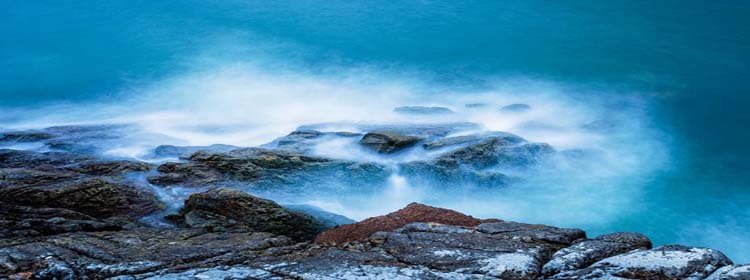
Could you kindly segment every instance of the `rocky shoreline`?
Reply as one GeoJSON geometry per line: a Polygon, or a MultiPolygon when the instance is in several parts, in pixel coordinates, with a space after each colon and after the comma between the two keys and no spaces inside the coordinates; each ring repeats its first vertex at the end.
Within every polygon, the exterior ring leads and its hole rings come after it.
{"type": "Polygon", "coordinates": [[[654,248],[647,237],[637,233],[615,233],[589,238],[583,230],[490,219],[480,220],[455,211],[414,203],[396,212],[353,223],[347,218],[307,206],[287,206],[246,193],[283,192],[292,195],[313,191],[375,193],[396,173],[413,183],[439,182],[449,185],[469,184],[487,188],[506,187],[525,178],[520,175],[551,158],[571,154],[505,132],[478,132],[476,125],[469,123],[393,125],[347,124],[351,131],[329,129],[341,124],[308,125],[261,147],[209,146],[158,146],[140,159],[106,156],[105,151],[133,131],[134,127],[125,125],[54,127],[40,130],[0,131],[0,187],[0,279],[750,279],[750,265],[736,265],[721,252],[707,248],[667,245],[654,248]],[[362,154],[405,159],[395,163],[328,157],[317,152],[319,145],[333,141],[359,149],[362,154]],[[184,202],[178,209],[171,209],[161,196],[163,190],[188,189],[184,202]],[[356,187],[344,189],[339,184],[356,187]]]}

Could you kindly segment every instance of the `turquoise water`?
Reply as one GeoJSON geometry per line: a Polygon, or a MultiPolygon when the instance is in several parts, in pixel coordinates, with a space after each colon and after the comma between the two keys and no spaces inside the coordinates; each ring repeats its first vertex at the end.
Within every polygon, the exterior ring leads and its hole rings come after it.
{"type": "Polygon", "coordinates": [[[628,204],[627,214],[618,215],[605,222],[563,221],[558,224],[584,225],[591,232],[638,231],[648,234],[657,243],[681,243],[719,248],[738,261],[750,261],[750,178],[750,135],[748,131],[750,96],[750,4],[746,1],[569,1],[409,1],[405,3],[321,1],[0,1],[0,109],[0,127],[25,118],[19,111],[66,103],[80,108],[103,103],[122,103],[139,98],[140,89],[205,69],[248,63],[267,74],[295,72],[331,77],[341,69],[353,69],[354,75],[371,75],[419,80],[421,85],[445,91],[472,92],[490,87],[499,79],[533,79],[565,85],[564,94],[576,100],[633,98],[644,104],[645,122],[655,129],[670,158],[655,172],[644,173],[637,181],[646,194],[635,203],[628,204]]]}

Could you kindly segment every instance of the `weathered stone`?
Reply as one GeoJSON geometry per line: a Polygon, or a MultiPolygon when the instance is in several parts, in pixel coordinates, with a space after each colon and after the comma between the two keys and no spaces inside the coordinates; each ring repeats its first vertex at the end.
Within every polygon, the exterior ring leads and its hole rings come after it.
{"type": "Polygon", "coordinates": [[[750,264],[743,265],[731,265],[722,267],[718,269],[713,273],[706,278],[706,280],[746,280],[750,279],[750,264]]]}
{"type": "Polygon", "coordinates": [[[720,267],[733,264],[723,253],[711,249],[690,247],[675,245],[668,245],[648,250],[637,250],[603,259],[586,268],[569,272],[564,272],[553,276],[552,279],[608,279],[615,278],[638,279],[702,279],[708,276],[720,267]]]}
{"type": "Polygon", "coordinates": [[[578,242],[569,247],[564,248],[556,252],[550,261],[544,265],[542,273],[546,276],[550,276],[561,272],[584,268],[602,259],[634,250],[639,249],[651,249],[651,243],[649,239],[642,234],[634,233],[614,233],[600,236],[594,239],[578,242]]]}

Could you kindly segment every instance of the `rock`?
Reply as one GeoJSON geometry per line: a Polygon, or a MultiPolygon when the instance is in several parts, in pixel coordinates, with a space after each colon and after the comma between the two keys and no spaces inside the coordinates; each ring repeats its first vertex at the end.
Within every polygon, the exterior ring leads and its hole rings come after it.
{"type": "Polygon", "coordinates": [[[51,139],[55,137],[55,135],[46,132],[30,130],[31,131],[12,131],[0,133],[0,142],[34,142],[46,140],[51,139]]]}
{"type": "Polygon", "coordinates": [[[218,152],[228,152],[232,150],[238,149],[242,148],[236,146],[221,144],[214,144],[209,146],[183,146],[165,145],[161,145],[155,148],[152,153],[150,157],[153,158],[184,158],[188,157],[192,154],[199,151],[218,152]]]}
{"type": "Polygon", "coordinates": [[[311,129],[299,129],[291,133],[262,146],[268,148],[272,148],[301,153],[308,154],[312,151],[315,146],[325,141],[328,141],[340,138],[352,138],[361,136],[361,134],[357,133],[341,131],[339,132],[323,132],[311,129]]]}
{"type": "Polygon", "coordinates": [[[394,132],[383,131],[381,132],[372,132],[365,134],[359,142],[362,145],[379,153],[383,153],[387,154],[394,153],[413,146],[418,142],[422,140],[420,137],[405,135],[394,132]]]}
{"type": "Polygon", "coordinates": [[[525,112],[531,110],[531,108],[529,105],[520,103],[515,103],[517,104],[513,104],[507,105],[501,108],[501,111],[508,112],[517,112],[515,113],[521,112],[525,112]]]}
{"type": "Polygon", "coordinates": [[[466,108],[484,108],[488,106],[490,106],[486,103],[468,103],[463,106],[466,108]]]}
{"type": "Polygon", "coordinates": [[[452,225],[469,226],[475,226],[479,224],[483,221],[451,210],[432,207],[416,203],[411,203],[404,208],[392,213],[386,215],[366,219],[360,222],[349,225],[344,225],[324,232],[316,237],[315,242],[322,244],[339,244],[351,241],[360,240],[364,240],[372,234],[378,231],[392,231],[407,224],[415,222],[434,222],[452,225]]]}
{"type": "Polygon", "coordinates": [[[447,123],[422,123],[386,124],[372,124],[350,123],[326,123],[301,126],[297,130],[347,130],[361,132],[386,131],[407,135],[415,136],[431,140],[444,137],[455,133],[480,130],[481,126],[479,124],[468,122],[451,122],[447,123]]]}
{"type": "Polygon", "coordinates": [[[512,168],[522,168],[538,162],[543,158],[553,153],[554,149],[546,143],[530,143],[521,138],[514,135],[507,135],[488,138],[477,143],[451,152],[441,156],[434,160],[436,165],[451,167],[457,167],[463,165],[469,166],[479,170],[491,167],[512,168]]]}
{"type": "Polygon", "coordinates": [[[490,133],[475,134],[447,137],[434,140],[427,143],[423,144],[423,148],[427,150],[432,150],[460,145],[476,143],[483,140],[487,139],[491,137],[500,137],[515,138],[513,137],[521,138],[517,136],[509,133],[501,132],[488,132],[490,133]]]}
{"type": "Polygon", "coordinates": [[[300,212],[311,216],[321,223],[327,228],[331,228],[342,225],[351,224],[357,222],[345,216],[329,212],[317,207],[309,205],[303,204],[284,204],[283,207],[296,212],[300,212]]]}
{"type": "Polygon", "coordinates": [[[82,213],[67,209],[61,208],[34,207],[24,206],[20,206],[4,202],[0,204],[0,238],[25,237],[57,234],[66,232],[87,231],[109,231],[122,229],[122,222],[96,218],[82,213]]]}
{"type": "Polygon", "coordinates": [[[268,233],[224,232],[212,233],[202,229],[166,229],[136,228],[131,230],[112,232],[68,233],[37,239],[20,239],[13,243],[4,245],[0,244],[0,275],[9,275],[22,272],[32,272],[35,278],[44,279],[103,279],[113,277],[132,275],[141,278],[178,271],[206,267],[219,267],[240,263],[264,256],[268,256],[300,249],[283,249],[294,244],[289,238],[275,236],[268,233]]]}
{"type": "Polygon", "coordinates": [[[393,111],[397,113],[403,114],[424,115],[433,115],[450,114],[454,112],[448,108],[442,107],[438,107],[416,106],[403,106],[399,107],[395,107],[393,111]]]}
{"type": "MultiPolygon", "coordinates": [[[[246,148],[224,153],[199,151],[190,156],[187,163],[165,163],[157,169],[162,173],[148,178],[149,182],[159,185],[166,185],[203,186],[208,184],[230,186],[234,185],[236,181],[247,182],[257,189],[271,189],[281,187],[293,187],[298,190],[313,190],[330,185],[331,180],[349,183],[360,186],[366,186],[385,182],[390,172],[386,167],[372,163],[361,163],[308,156],[299,153],[258,148],[246,148]]],[[[355,191],[363,191],[362,188],[355,191]]]]}
{"type": "Polygon", "coordinates": [[[365,242],[354,241],[334,247],[327,246],[319,247],[314,246],[305,251],[294,253],[280,260],[270,261],[273,272],[295,276],[304,276],[314,279],[328,275],[336,275],[344,278],[354,275],[367,279],[382,277],[400,277],[408,279],[536,279],[540,275],[541,265],[559,248],[571,243],[554,243],[564,240],[574,240],[586,236],[579,230],[515,223],[494,222],[473,227],[453,226],[441,224],[420,222],[406,224],[398,229],[373,233],[365,242]],[[537,239],[531,237],[544,237],[537,239]]]}
{"type": "Polygon", "coordinates": [[[500,134],[480,140],[468,139],[449,140],[448,145],[453,141],[471,141],[473,142],[463,147],[452,150],[427,161],[416,161],[399,164],[401,174],[409,179],[414,184],[437,184],[442,186],[449,185],[457,186],[470,185],[493,187],[510,185],[520,179],[505,175],[503,171],[523,170],[534,166],[554,153],[554,149],[545,143],[531,143],[517,136],[510,134],[500,134]]]}
{"type": "Polygon", "coordinates": [[[743,265],[731,265],[722,267],[718,269],[713,273],[706,278],[706,280],[745,280],[750,279],[750,264],[743,265]]]}
{"type": "Polygon", "coordinates": [[[148,163],[126,160],[118,160],[100,159],[95,157],[65,152],[41,152],[27,151],[4,149],[0,149],[0,168],[16,168],[48,172],[46,173],[50,174],[54,173],[63,174],[70,171],[86,175],[118,175],[130,172],[148,171],[151,167],[148,163]]]}
{"type": "Polygon", "coordinates": [[[708,276],[718,268],[733,264],[723,253],[711,249],[681,246],[682,245],[668,245],[648,250],[637,250],[603,259],[586,268],[569,272],[565,272],[555,275],[550,279],[608,279],[612,278],[641,279],[702,279],[708,276]]]}
{"type": "Polygon", "coordinates": [[[138,217],[151,213],[164,207],[152,193],[142,191],[130,186],[113,183],[99,178],[86,178],[78,180],[66,181],[49,185],[11,186],[0,189],[0,201],[17,205],[39,208],[64,208],[97,218],[107,218],[115,216],[138,217]]]}
{"type": "Polygon", "coordinates": [[[638,249],[651,249],[651,243],[649,239],[642,234],[634,233],[615,233],[611,234],[603,235],[591,240],[587,240],[576,243],[569,247],[561,249],[555,253],[550,261],[544,265],[542,273],[545,276],[550,276],[561,272],[585,268],[594,263],[605,258],[624,253],[638,249]]]}
{"type": "Polygon", "coordinates": [[[246,228],[252,231],[269,232],[274,234],[287,236],[299,241],[310,240],[316,235],[325,229],[324,225],[308,215],[288,210],[271,201],[255,197],[238,190],[227,188],[218,188],[201,193],[191,195],[185,202],[184,208],[179,213],[184,218],[184,223],[191,227],[197,227],[213,229],[220,228],[246,228]]]}

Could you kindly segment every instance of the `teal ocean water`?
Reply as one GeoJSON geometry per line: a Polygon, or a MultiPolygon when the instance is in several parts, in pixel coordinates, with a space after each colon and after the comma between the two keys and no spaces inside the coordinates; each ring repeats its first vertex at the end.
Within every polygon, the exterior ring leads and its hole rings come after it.
{"type": "MultiPolygon", "coordinates": [[[[372,1],[189,1],[0,1],[0,127],[10,127],[46,115],[96,122],[107,106],[139,104],[158,107],[160,102],[174,103],[177,109],[196,105],[187,100],[159,99],[184,82],[180,97],[224,100],[229,102],[233,99],[194,85],[216,83],[229,87],[243,84],[215,73],[245,73],[254,81],[266,80],[275,98],[295,102],[298,95],[284,96],[284,91],[274,87],[278,77],[298,77],[282,80],[298,91],[323,88],[319,79],[356,80],[365,85],[385,83],[419,89],[421,100],[430,100],[431,93],[463,95],[495,88],[524,88],[516,94],[553,87],[556,96],[582,103],[605,103],[607,110],[618,111],[623,103],[636,104],[643,130],[633,129],[627,138],[630,143],[639,139],[660,144],[652,152],[665,155],[652,159],[639,152],[639,163],[650,168],[613,181],[598,182],[638,190],[638,196],[608,190],[612,202],[625,195],[629,199],[603,220],[580,215],[574,220],[554,219],[556,208],[544,217],[546,204],[538,204],[533,215],[514,214],[531,221],[548,222],[563,226],[580,226],[592,233],[616,231],[642,231],[659,244],[678,243],[719,248],[737,261],[750,262],[750,133],[750,27],[750,3],[746,1],[408,1],[387,3],[372,1]],[[554,86],[529,87],[527,81],[554,86]]],[[[347,96],[368,93],[348,85],[347,96]]]]}

